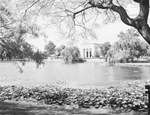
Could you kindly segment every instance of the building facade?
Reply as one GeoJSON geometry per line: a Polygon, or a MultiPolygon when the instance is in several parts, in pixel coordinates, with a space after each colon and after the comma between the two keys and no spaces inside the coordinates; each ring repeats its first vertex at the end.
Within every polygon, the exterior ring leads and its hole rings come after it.
{"type": "Polygon", "coordinates": [[[100,48],[101,44],[95,43],[88,43],[84,44],[81,44],[80,48],[78,49],[80,49],[81,57],[82,58],[92,58],[99,57],[100,48]]]}

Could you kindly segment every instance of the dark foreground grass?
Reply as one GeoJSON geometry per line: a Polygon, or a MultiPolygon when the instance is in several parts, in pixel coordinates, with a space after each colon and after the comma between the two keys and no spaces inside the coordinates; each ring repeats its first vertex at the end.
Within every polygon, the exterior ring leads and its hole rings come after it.
{"type": "Polygon", "coordinates": [[[145,112],[137,112],[131,111],[133,112],[120,113],[116,114],[118,113],[112,113],[108,110],[102,109],[91,109],[93,108],[87,109],[64,109],[64,107],[58,107],[54,105],[55,106],[48,106],[40,105],[42,106],[36,105],[30,105],[8,102],[0,102],[0,115],[147,115],[147,113],[145,112]]]}
{"type": "Polygon", "coordinates": [[[52,106],[40,105],[36,104],[32,104],[28,102],[28,105],[25,101],[25,103],[21,102],[16,102],[18,103],[12,102],[0,102],[0,115],[147,115],[147,113],[145,112],[132,112],[134,111],[127,113],[119,113],[117,114],[109,113],[109,111],[104,109],[71,109],[67,108],[69,109],[64,109],[64,107],[59,107],[54,105],[52,106]]]}
{"type": "Polygon", "coordinates": [[[90,110],[86,109],[88,110],[80,109],[64,109],[64,107],[59,107],[54,105],[52,106],[37,105],[33,104],[34,105],[27,103],[29,104],[21,103],[23,102],[19,103],[5,102],[0,102],[0,115],[2,114],[9,115],[90,115],[94,114],[103,115],[111,115],[108,113],[106,113],[106,110],[100,110],[99,112],[95,111],[96,112],[92,111],[90,113],[90,110]]]}

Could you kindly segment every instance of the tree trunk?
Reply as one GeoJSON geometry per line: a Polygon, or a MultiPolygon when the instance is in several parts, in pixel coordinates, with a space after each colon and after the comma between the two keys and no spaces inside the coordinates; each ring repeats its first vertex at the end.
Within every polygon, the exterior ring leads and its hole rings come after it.
{"type": "Polygon", "coordinates": [[[140,25],[142,25],[138,28],[136,28],[141,35],[147,42],[149,45],[150,43],[150,29],[148,25],[149,24],[147,24],[143,22],[139,22],[140,25]]]}

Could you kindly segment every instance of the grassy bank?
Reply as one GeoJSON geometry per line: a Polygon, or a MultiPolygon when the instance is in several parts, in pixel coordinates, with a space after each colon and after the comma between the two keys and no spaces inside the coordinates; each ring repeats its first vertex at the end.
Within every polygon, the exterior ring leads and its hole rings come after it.
{"type": "Polygon", "coordinates": [[[89,109],[93,108],[96,110],[102,109],[110,111],[106,113],[119,113],[135,111],[140,112],[146,112],[147,110],[147,103],[148,101],[147,96],[145,93],[145,87],[144,89],[145,84],[150,84],[150,82],[142,81],[137,81],[135,82],[126,83],[126,86],[122,88],[118,88],[112,87],[97,89],[99,88],[91,89],[82,89],[68,88],[64,88],[57,86],[47,86],[49,85],[44,86],[34,87],[30,88],[18,86],[1,86],[0,89],[0,99],[1,103],[4,102],[8,101],[19,102],[30,102],[48,105],[56,105],[64,108],[62,110],[72,111],[74,110],[89,109]]]}

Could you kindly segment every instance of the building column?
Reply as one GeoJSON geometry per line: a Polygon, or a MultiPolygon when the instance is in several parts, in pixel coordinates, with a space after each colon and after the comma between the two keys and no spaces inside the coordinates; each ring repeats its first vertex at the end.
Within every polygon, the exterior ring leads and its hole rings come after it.
{"type": "Polygon", "coordinates": [[[85,58],[85,49],[83,49],[83,58],[85,58]]]}
{"type": "Polygon", "coordinates": [[[86,50],[86,58],[88,58],[89,53],[87,48],[86,50]]]}
{"type": "Polygon", "coordinates": [[[87,58],[87,49],[85,49],[85,58],[87,58]]]}
{"type": "Polygon", "coordinates": [[[92,58],[92,49],[90,49],[90,58],[92,58]]]}
{"type": "Polygon", "coordinates": [[[90,58],[90,49],[88,49],[88,58],[90,58]]]}

